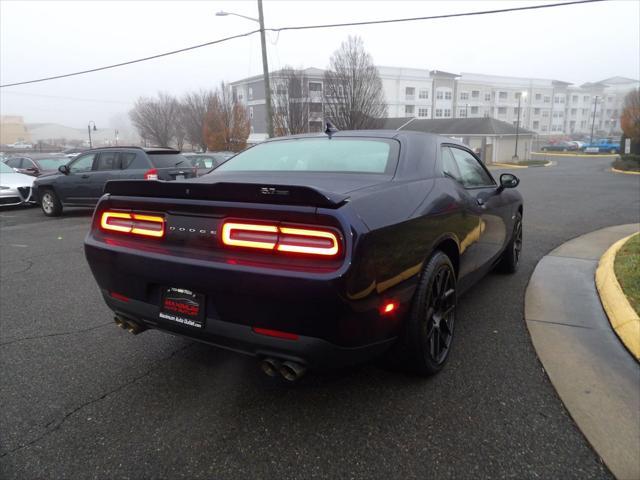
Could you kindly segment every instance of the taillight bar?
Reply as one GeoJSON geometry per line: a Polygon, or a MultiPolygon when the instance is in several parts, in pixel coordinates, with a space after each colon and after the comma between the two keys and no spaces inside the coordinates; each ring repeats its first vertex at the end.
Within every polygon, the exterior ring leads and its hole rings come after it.
{"type": "Polygon", "coordinates": [[[331,230],[318,228],[283,226],[272,224],[259,224],[231,221],[223,223],[221,239],[224,245],[232,247],[238,247],[253,248],[265,250],[275,250],[280,252],[316,255],[327,257],[336,257],[340,252],[340,243],[337,233],[331,230]]]}
{"type": "Polygon", "coordinates": [[[127,212],[105,211],[101,213],[100,226],[103,230],[150,237],[160,238],[164,236],[165,228],[165,220],[163,216],[151,215],[127,212]]]}

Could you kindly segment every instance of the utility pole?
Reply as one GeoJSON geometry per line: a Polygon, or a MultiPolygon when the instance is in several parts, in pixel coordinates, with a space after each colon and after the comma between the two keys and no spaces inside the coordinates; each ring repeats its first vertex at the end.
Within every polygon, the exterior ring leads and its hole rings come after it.
{"type": "Polygon", "coordinates": [[[519,96],[518,97],[518,111],[516,127],[516,128],[515,151],[512,159],[518,161],[519,157],[518,156],[518,147],[519,131],[520,121],[521,105],[521,101],[522,97],[526,95],[526,92],[521,92],[519,96]]]}
{"type": "Polygon", "coordinates": [[[91,126],[92,123],[93,125],[93,130],[96,131],[97,129],[94,121],[90,121],[88,124],[87,129],[88,127],[88,134],[89,138],[90,150],[92,147],[91,126]]]}
{"type": "Polygon", "coordinates": [[[265,36],[265,32],[263,11],[262,0],[258,0],[258,7],[262,55],[263,71],[265,94],[267,122],[267,133],[269,138],[274,137],[273,122],[270,81],[265,36]]]}
{"type": "Polygon", "coordinates": [[[594,143],[593,142],[593,136],[595,123],[596,109],[598,97],[597,94],[594,99],[593,117],[592,122],[591,132],[590,139],[590,144],[594,143]]]}

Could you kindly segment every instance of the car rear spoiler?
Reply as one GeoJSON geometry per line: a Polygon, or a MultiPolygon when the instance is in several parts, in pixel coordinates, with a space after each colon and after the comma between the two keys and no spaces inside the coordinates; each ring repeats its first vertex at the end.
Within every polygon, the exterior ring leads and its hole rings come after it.
{"type": "Polygon", "coordinates": [[[323,191],[313,187],[294,185],[283,185],[221,182],[212,184],[183,182],[179,181],[129,180],[114,180],[106,182],[104,193],[116,196],[128,196],[206,200],[254,203],[280,204],[328,208],[337,208],[344,204],[349,197],[345,195],[323,191]]]}

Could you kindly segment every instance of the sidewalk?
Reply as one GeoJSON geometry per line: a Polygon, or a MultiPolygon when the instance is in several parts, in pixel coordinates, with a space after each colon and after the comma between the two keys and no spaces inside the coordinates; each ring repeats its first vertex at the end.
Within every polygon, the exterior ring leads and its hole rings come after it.
{"type": "Polygon", "coordinates": [[[537,354],[558,394],[577,425],[614,475],[620,479],[640,479],[640,366],[620,342],[603,311],[595,285],[594,275],[601,255],[616,241],[638,231],[640,224],[630,224],[602,229],[574,239],[558,247],[540,260],[530,280],[525,297],[525,319],[537,354]]]}

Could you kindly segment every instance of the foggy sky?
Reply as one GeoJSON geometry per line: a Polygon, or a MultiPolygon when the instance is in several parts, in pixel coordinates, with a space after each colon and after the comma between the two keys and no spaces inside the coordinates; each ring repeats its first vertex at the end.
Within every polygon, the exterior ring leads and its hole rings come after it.
{"type": "MultiPolygon", "coordinates": [[[[348,35],[360,35],[377,65],[409,67],[527,77],[552,78],[579,84],[618,75],[640,79],[640,2],[632,0],[589,4],[494,15],[382,25],[289,32],[267,35],[271,71],[285,66],[326,68],[331,54],[348,35]]],[[[238,17],[216,17],[215,12],[224,9],[257,18],[256,1],[44,1],[1,1],[0,6],[0,79],[2,84],[66,73],[147,56],[256,29],[258,24],[238,17]]],[[[257,35],[131,66],[36,84],[0,89],[0,112],[4,115],[23,115],[26,122],[53,122],[80,128],[93,119],[99,127],[121,123],[137,97],[165,91],[179,96],[188,90],[214,87],[221,81],[231,81],[261,73],[260,41],[257,35]]],[[[264,1],[265,26],[274,27],[423,16],[545,3],[538,1],[465,2],[461,1],[264,1]]]]}

